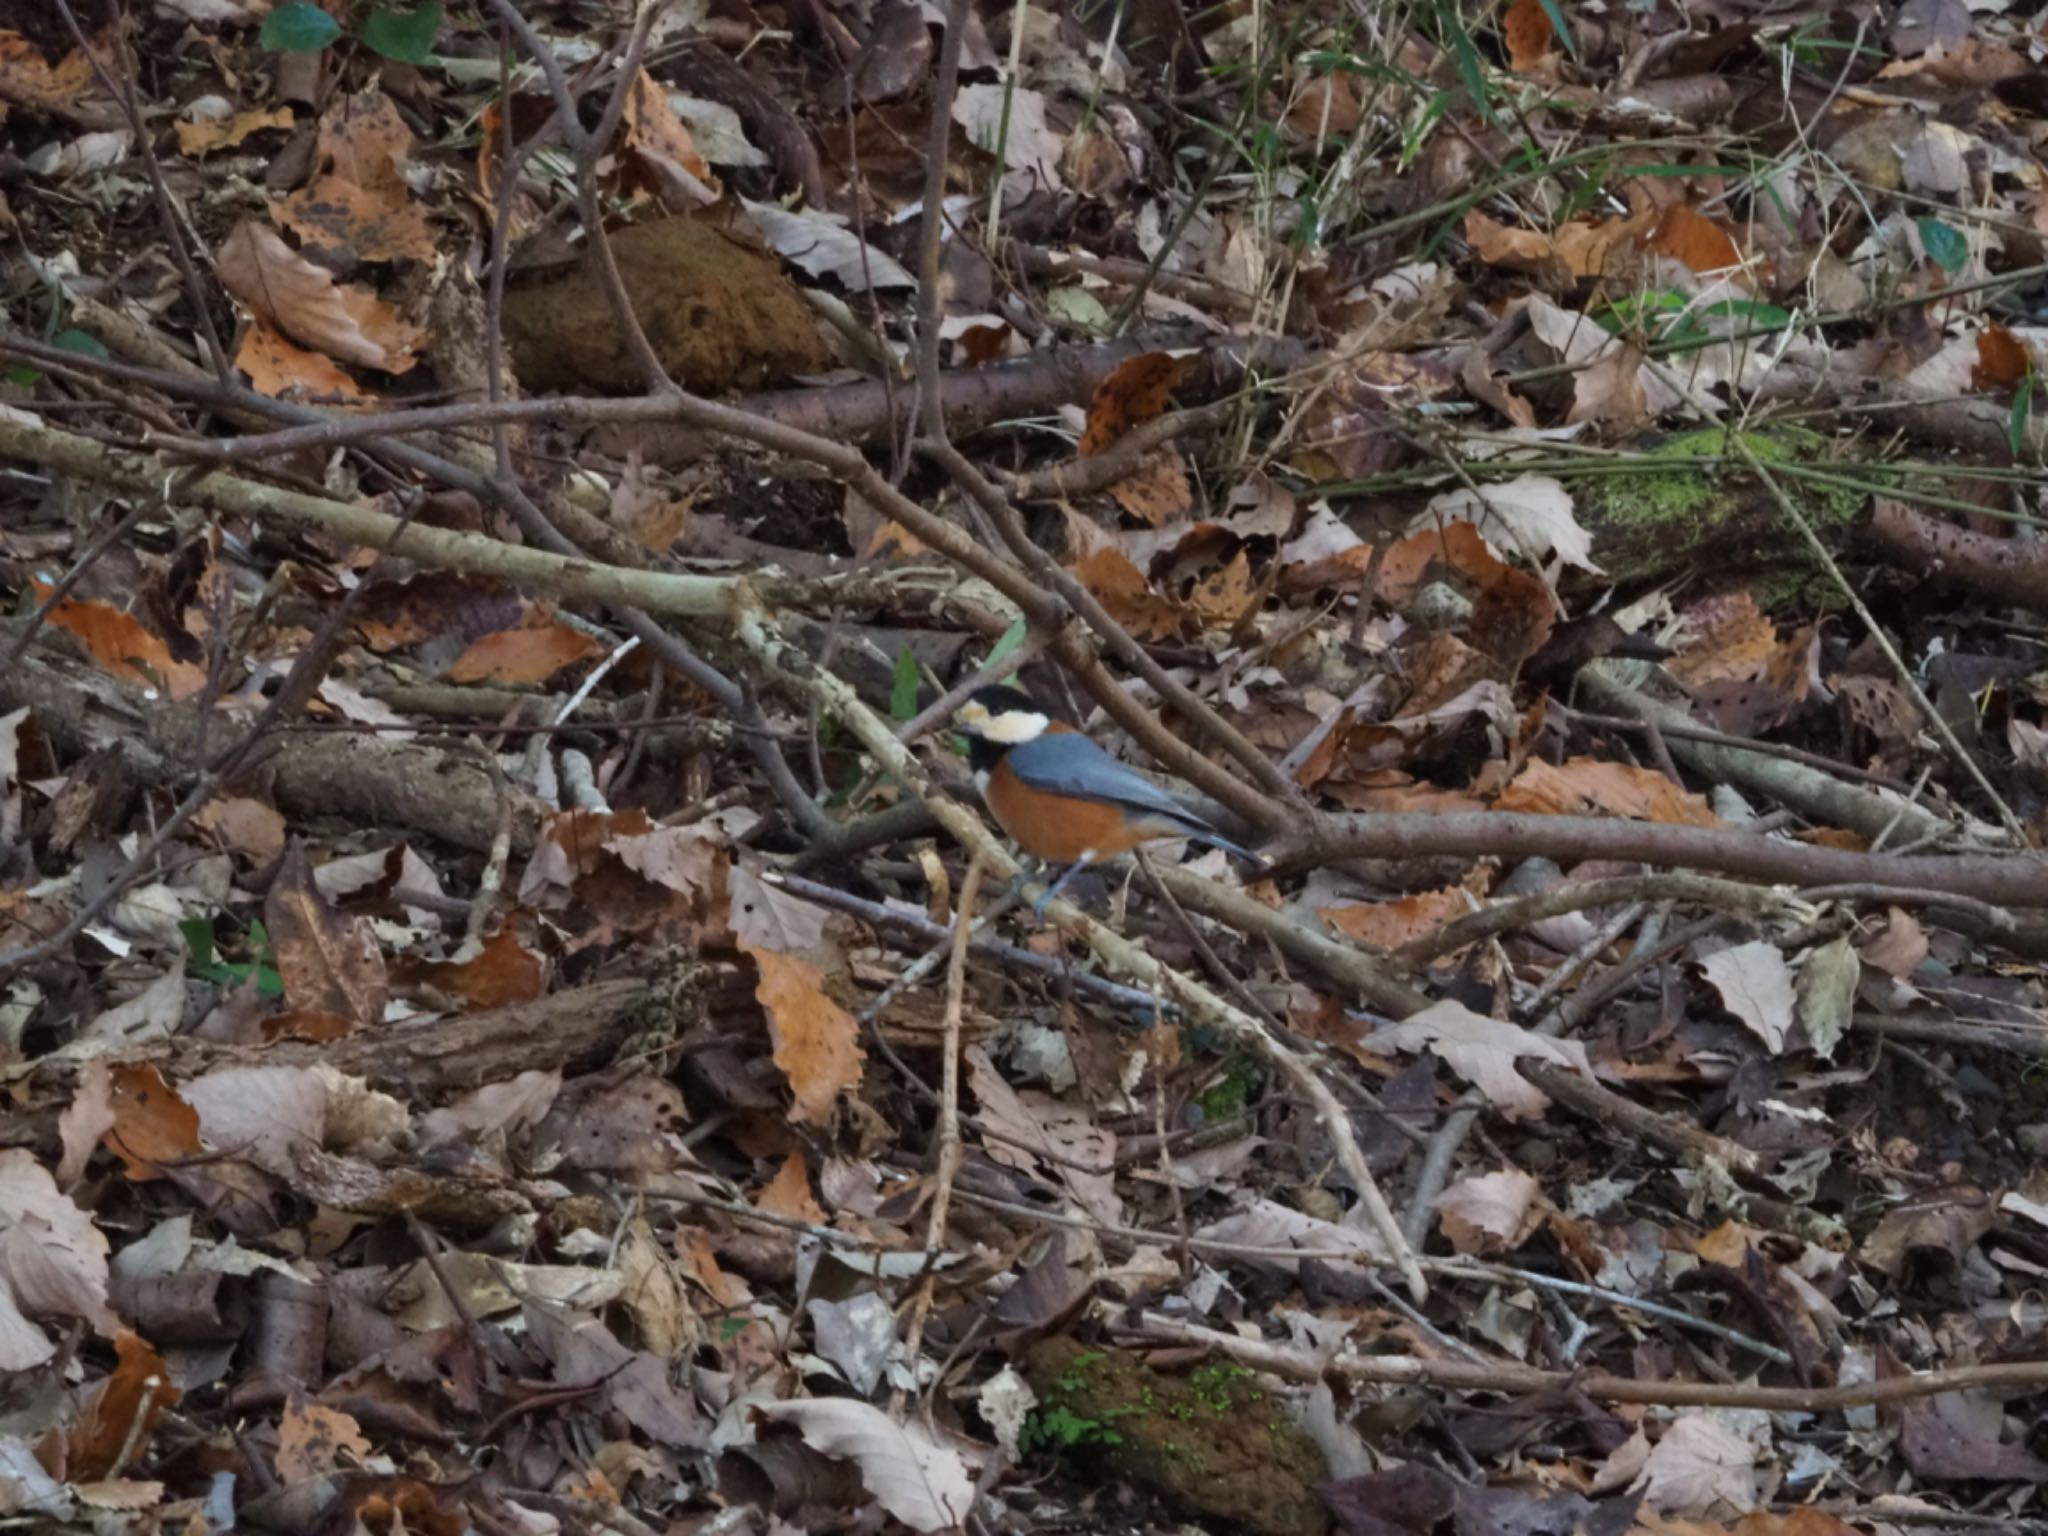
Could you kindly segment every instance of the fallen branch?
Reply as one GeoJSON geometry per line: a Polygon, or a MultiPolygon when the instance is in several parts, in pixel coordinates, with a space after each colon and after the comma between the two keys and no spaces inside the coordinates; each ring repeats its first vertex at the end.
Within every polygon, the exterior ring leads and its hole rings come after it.
{"type": "Polygon", "coordinates": [[[1605,818],[1494,812],[1366,813],[1313,816],[1263,849],[1283,872],[1324,866],[1348,858],[1413,859],[1446,855],[1617,861],[1716,871],[1777,884],[1807,886],[1860,883],[1923,888],[2012,907],[2048,907],[2048,863],[2039,854],[1930,856],[1856,852],[1774,839],[1745,831],[1605,818]]]}
{"type": "Polygon", "coordinates": [[[1152,1340],[1205,1349],[1289,1380],[1317,1382],[1333,1376],[1352,1382],[1427,1386],[1522,1395],[1574,1392],[1596,1400],[1680,1407],[1725,1407],[1815,1413],[1910,1401],[1946,1393],[1980,1389],[2019,1394],[2048,1388],[2048,1362],[2034,1361],[1975,1365],[1906,1374],[1830,1387],[1767,1387],[1730,1383],[1638,1379],[1597,1372],[1550,1371],[1507,1361],[1488,1363],[1398,1355],[1341,1354],[1327,1359],[1305,1350],[1214,1330],[1155,1312],[1143,1312],[1134,1321],[1126,1308],[1098,1303],[1099,1314],[1112,1330],[1152,1340]]]}

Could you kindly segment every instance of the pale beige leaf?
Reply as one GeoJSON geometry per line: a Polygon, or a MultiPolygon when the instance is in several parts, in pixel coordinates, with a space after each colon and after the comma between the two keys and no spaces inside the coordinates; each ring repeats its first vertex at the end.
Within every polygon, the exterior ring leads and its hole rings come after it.
{"type": "Polygon", "coordinates": [[[869,1404],[848,1399],[814,1399],[757,1404],[756,1413],[795,1425],[809,1447],[827,1456],[853,1460],[870,1494],[890,1514],[918,1532],[937,1532],[963,1523],[973,1497],[973,1478],[961,1453],[940,1443],[916,1423],[900,1424],[869,1404]]]}
{"type": "Polygon", "coordinates": [[[414,367],[424,334],[399,320],[394,311],[368,291],[338,283],[330,273],[293,251],[277,233],[254,219],[245,219],[230,233],[217,255],[214,268],[224,287],[252,313],[300,343],[341,361],[377,368],[390,374],[402,374],[414,367]]]}
{"type": "Polygon", "coordinates": [[[1531,1235],[1542,1220],[1538,1182],[1524,1171],[1512,1168],[1456,1181],[1434,1201],[1444,1234],[1459,1253],[1494,1255],[1514,1251],[1531,1235]]]}
{"type": "Polygon", "coordinates": [[[1753,940],[1706,957],[1700,962],[1703,973],[1720,994],[1724,1007],[1757,1035],[1773,1056],[1781,1052],[1793,1021],[1795,1002],[1793,975],[1782,953],[1774,944],[1753,940]]]}
{"type": "Polygon", "coordinates": [[[1443,1000],[1362,1042],[1369,1049],[1391,1048],[1409,1052],[1430,1051],[1483,1092],[1508,1118],[1525,1119],[1541,1114],[1551,1101],[1517,1070],[1516,1062],[1523,1057],[1543,1061],[1591,1077],[1591,1069],[1582,1043],[1539,1036],[1519,1026],[1480,1015],[1452,1000],[1443,1000]]]}
{"type": "Polygon", "coordinates": [[[1756,1448],[1709,1413],[1688,1413],[1667,1426],[1631,1488],[1663,1514],[1691,1516],[1748,1512],[1757,1502],[1756,1448]]]}
{"type": "Polygon", "coordinates": [[[90,1216],[61,1191],[49,1173],[26,1148],[0,1149],[0,1341],[17,1355],[35,1352],[32,1326],[16,1322],[20,1316],[77,1318],[112,1338],[120,1324],[108,1303],[109,1244],[90,1216]]]}
{"type": "Polygon", "coordinates": [[[781,887],[763,880],[752,870],[740,864],[729,872],[727,887],[730,900],[729,925],[741,946],[771,949],[788,955],[809,956],[821,946],[830,912],[822,906],[794,896],[781,887]]]}
{"type": "Polygon", "coordinates": [[[1591,559],[1592,535],[1575,520],[1573,497],[1560,481],[1546,475],[1525,474],[1507,482],[1446,491],[1433,498],[1411,526],[1411,531],[1424,531],[1451,522],[1472,522],[1499,555],[1522,557],[1541,568],[1553,559],[1597,574],[1601,568],[1591,559]]]}

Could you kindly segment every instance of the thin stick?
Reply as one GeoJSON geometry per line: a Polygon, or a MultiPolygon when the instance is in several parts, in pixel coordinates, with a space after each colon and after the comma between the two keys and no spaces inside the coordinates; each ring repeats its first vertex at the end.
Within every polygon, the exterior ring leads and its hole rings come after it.
{"type": "Polygon", "coordinates": [[[970,860],[962,882],[952,936],[943,1025],[942,1065],[936,1129],[937,1138],[933,1195],[927,1223],[925,1276],[913,1307],[906,1337],[905,1356],[914,1361],[920,1352],[923,1332],[933,1303],[939,1258],[943,1254],[954,1183],[962,1158],[959,1109],[959,1061],[966,969],[974,911],[984,871],[984,853],[978,849],[970,860]]]}

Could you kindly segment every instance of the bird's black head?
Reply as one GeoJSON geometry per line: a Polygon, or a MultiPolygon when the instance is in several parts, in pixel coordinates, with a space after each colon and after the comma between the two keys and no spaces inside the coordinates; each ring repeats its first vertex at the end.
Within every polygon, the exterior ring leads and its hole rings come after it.
{"type": "Polygon", "coordinates": [[[976,690],[956,712],[955,726],[969,738],[970,761],[977,771],[987,771],[1008,749],[1041,736],[1051,725],[1050,717],[1023,691],[1004,685],[993,685],[976,690]]]}

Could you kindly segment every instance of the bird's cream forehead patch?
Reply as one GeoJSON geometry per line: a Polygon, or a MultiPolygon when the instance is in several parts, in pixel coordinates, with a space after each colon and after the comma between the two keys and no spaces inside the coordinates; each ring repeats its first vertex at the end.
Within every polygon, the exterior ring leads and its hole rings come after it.
{"type": "Polygon", "coordinates": [[[1025,710],[1009,710],[991,716],[984,710],[979,730],[986,739],[1001,745],[1017,745],[1034,740],[1045,733],[1051,723],[1049,717],[1041,713],[1025,710]]]}
{"type": "Polygon", "coordinates": [[[980,726],[989,719],[989,712],[984,704],[974,700],[968,700],[956,713],[956,721],[965,726],[980,726]]]}

